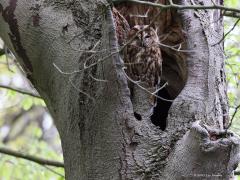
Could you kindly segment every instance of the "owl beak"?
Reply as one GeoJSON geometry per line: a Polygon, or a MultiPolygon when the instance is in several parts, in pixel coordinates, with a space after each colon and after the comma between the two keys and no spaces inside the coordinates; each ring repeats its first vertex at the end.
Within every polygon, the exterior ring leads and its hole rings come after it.
{"type": "Polygon", "coordinates": [[[142,41],[141,44],[142,47],[146,47],[145,43],[142,41]]]}

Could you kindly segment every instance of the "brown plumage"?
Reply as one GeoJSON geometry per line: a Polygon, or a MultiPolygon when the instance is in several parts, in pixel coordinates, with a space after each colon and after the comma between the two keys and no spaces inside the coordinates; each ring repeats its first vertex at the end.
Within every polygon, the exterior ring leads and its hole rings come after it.
{"type": "Polygon", "coordinates": [[[128,40],[129,40],[136,36],[131,43],[127,45],[124,51],[124,60],[127,74],[132,80],[136,81],[141,85],[149,90],[154,91],[159,84],[162,70],[162,60],[161,51],[159,47],[159,39],[156,31],[151,27],[149,27],[143,31],[136,35],[137,32],[147,27],[146,25],[135,25],[129,32],[128,36],[128,40]]]}
{"type": "Polygon", "coordinates": [[[118,41],[118,44],[121,46],[126,42],[128,33],[130,29],[128,22],[126,20],[117,9],[113,7],[112,9],[113,15],[115,22],[116,29],[116,33],[118,41]]]}

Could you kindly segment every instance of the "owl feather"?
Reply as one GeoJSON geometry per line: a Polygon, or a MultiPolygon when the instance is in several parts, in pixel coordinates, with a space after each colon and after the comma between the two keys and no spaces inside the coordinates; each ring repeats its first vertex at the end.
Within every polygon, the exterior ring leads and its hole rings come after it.
{"type": "Polygon", "coordinates": [[[162,70],[162,61],[161,50],[159,46],[159,39],[156,31],[152,27],[148,27],[145,25],[136,25],[128,32],[128,39],[132,39],[131,43],[127,44],[124,52],[124,60],[127,74],[130,78],[138,83],[152,92],[154,92],[160,83],[160,81],[162,70]]]}

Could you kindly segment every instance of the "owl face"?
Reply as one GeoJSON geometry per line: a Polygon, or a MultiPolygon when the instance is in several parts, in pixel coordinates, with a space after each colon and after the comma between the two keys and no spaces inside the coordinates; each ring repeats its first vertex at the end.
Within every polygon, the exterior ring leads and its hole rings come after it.
{"type": "MultiPolygon", "coordinates": [[[[159,40],[158,36],[156,32],[152,27],[148,27],[148,28],[141,32],[137,34],[137,35],[132,42],[131,45],[134,45],[138,47],[142,47],[146,48],[147,47],[151,47],[153,45],[157,45],[159,41],[159,40]]],[[[136,35],[137,32],[142,30],[148,26],[146,25],[136,25],[130,30],[129,34],[129,38],[130,38],[136,35]]]]}

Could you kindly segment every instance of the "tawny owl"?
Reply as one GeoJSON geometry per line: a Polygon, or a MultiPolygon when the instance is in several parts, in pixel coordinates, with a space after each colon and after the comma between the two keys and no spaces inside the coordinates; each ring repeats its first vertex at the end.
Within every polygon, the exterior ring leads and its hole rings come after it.
{"type": "Polygon", "coordinates": [[[162,60],[161,51],[159,45],[159,39],[156,31],[152,27],[148,27],[148,28],[136,35],[135,34],[139,31],[147,27],[146,25],[135,25],[129,32],[128,36],[128,40],[132,39],[135,35],[136,36],[131,43],[127,45],[124,51],[124,61],[127,75],[133,80],[138,82],[138,83],[152,92],[156,90],[156,88],[159,84],[162,70],[162,60]]]}

